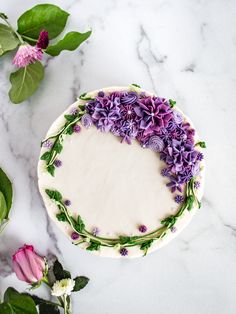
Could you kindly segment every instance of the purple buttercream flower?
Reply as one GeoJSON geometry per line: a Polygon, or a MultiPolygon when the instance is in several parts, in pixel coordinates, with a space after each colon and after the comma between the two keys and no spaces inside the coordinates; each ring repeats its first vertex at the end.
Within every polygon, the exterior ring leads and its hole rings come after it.
{"type": "Polygon", "coordinates": [[[176,195],[174,198],[175,202],[179,204],[183,202],[184,201],[184,197],[181,195],[176,195]]]}
{"type": "Polygon", "coordinates": [[[72,232],[71,237],[72,240],[76,240],[79,239],[80,235],[76,232],[72,232]]]}
{"type": "Polygon", "coordinates": [[[121,104],[132,105],[133,105],[137,102],[138,98],[138,96],[136,92],[127,92],[129,93],[124,93],[121,97],[121,104]]]}
{"type": "Polygon", "coordinates": [[[162,139],[158,136],[154,135],[150,137],[148,143],[148,147],[154,151],[156,152],[160,152],[162,151],[164,147],[164,143],[162,139]]]}
{"type": "Polygon", "coordinates": [[[64,203],[66,206],[70,206],[71,205],[71,201],[67,199],[67,200],[64,201],[64,203]]]}
{"type": "Polygon", "coordinates": [[[75,133],[79,133],[81,131],[81,127],[77,124],[75,124],[73,128],[73,130],[75,133]]]}
{"type": "Polygon", "coordinates": [[[81,121],[82,125],[86,128],[88,128],[92,125],[93,121],[92,123],[92,117],[88,114],[84,114],[81,119],[81,121]]]}
{"type": "Polygon", "coordinates": [[[150,127],[153,127],[158,130],[160,128],[165,127],[167,126],[169,121],[172,117],[173,115],[168,103],[165,99],[156,97],[152,97],[148,96],[150,97],[143,98],[139,100],[139,106],[135,107],[136,114],[141,118],[140,123],[140,128],[142,129],[146,129],[150,127]]]}
{"type": "Polygon", "coordinates": [[[199,152],[197,156],[197,160],[201,161],[205,158],[204,157],[203,153],[199,152]]]}
{"type": "Polygon", "coordinates": [[[95,227],[94,227],[92,231],[92,233],[95,237],[96,236],[98,235],[100,231],[99,228],[95,227]]]}
{"type": "Polygon", "coordinates": [[[43,147],[47,148],[51,148],[53,146],[53,142],[49,140],[47,140],[43,143],[43,147]]]}
{"type": "Polygon", "coordinates": [[[194,187],[195,189],[199,189],[201,185],[199,181],[195,181],[194,183],[194,187]]]}
{"type": "Polygon", "coordinates": [[[70,114],[73,115],[77,115],[78,112],[78,108],[75,107],[71,109],[70,114]]]}
{"type": "Polygon", "coordinates": [[[121,256],[127,256],[128,254],[128,250],[125,248],[121,248],[120,251],[119,251],[121,256]]]}
{"type": "Polygon", "coordinates": [[[58,159],[57,158],[54,162],[54,165],[57,167],[61,167],[62,163],[62,161],[58,159]]]}
{"type": "Polygon", "coordinates": [[[135,121],[131,120],[127,120],[127,121],[122,122],[120,128],[119,127],[120,136],[124,139],[121,141],[125,141],[129,144],[131,144],[131,139],[133,139],[137,136],[138,132],[137,127],[135,121]]]}
{"type": "Polygon", "coordinates": [[[161,175],[164,177],[168,177],[170,173],[169,169],[165,168],[164,167],[161,171],[161,175]]]}
{"type": "Polygon", "coordinates": [[[171,181],[165,185],[170,188],[172,193],[176,191],[177,189],[180,192],[182,192],[182,188],[183,182],[180,177],[175,177],[172,176],[170,177],[171,181]]]}
{"type": "Polygon", "coordinates": [[[145,233],[147,231],[147,227],[144,225],[140,225],[138,229],[141,233],[145,233]]]}
{"type": "Polygon", "coordinates": [[[105,95],[106,94],[102,91],[99,91],[98,93],[98,97],[104,97],[105,95]]]}
{"type": "Polygon", "coordinates": [[[175,110],[173,110],[173,116],[174,120],[176,123],[177,124],[181,124],[183,121],[184,120],[182,115],[179,111],[175,110]]]}
{"type": "Polygon", "coordinates": [[[178,229],[174,226],[173,225],[170,229],[172,233],[175,233],[177,230],[178,229]]]}
{"type": "Polygon", "coordinates": [[[36,47],[41,49],[45,49],[47,48],[49,43],[49,39],[48,32],[46,30],[42,30],[40,33],[38,40],[36,44],[36,47]]]}

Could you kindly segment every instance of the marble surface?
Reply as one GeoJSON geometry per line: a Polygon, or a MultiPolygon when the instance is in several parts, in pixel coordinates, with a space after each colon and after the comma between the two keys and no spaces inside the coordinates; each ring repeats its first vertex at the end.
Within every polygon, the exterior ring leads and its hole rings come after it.
{"type": "MultiPolygon", "coordinates": [[[[71,16],[67,29],[77,29],[84,31],[92,26],[93,34],[89,41],[77,52],[66,52],[55,58],[46,58],[46,78],[36,95],[22,105],[14,105],[9,102],[7,94],[9,87],[8,77],[11,70],[11,55],[0,59],[0,164],[8,173],[13,180],[15,195],[10,222],[0,240],[0,292],[10,285],[22,290],[27,286],[17,280],[11,269],[11,254],[24,243],[32,243],[40,253],[51,257],[56,255],[73,274],[87,275],[91,280],[88,287],[73,297],[74,313],[119,314],[166,314],[171,313],[180,314],[234,314],[236,307],[236,207],[236,196],[234,184],[236,144],[235,140],[236,126],[235,120],[236,110],[236,28],[235,22],[236,4],[234,0],[183,0],[179,1],[171,0],[105,0],[101,1],[91,0],[69,1],[69,0],[52,1],[70,12],[71,16]],[[37,188],[36,167],[40,148],[39,143],[53,120],[82,92],[112,85],[125,85],[136,82],[146,89],[176,100],[185,113],[191,117],[201,136],[207,142],[208,148],[206,152],[207,166],[206,187],[202,207],[191,223],[178,238],[159,251],[144,258],[130,260],[99,258],[72,246],[48,218],[37,188]]],[[[1,8],[12,20],[39,1],[1,0],[1,8]]],[[[47,296],[46,290],[40,289],[41,296],[47,296]]]]}

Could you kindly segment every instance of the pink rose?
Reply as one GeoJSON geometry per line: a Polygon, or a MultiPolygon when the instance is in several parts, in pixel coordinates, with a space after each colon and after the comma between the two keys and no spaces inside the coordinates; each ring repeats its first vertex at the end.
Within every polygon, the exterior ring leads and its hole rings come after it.
{"type": "Polygon", "coordinates": [[[18,249],[16,253],[12,256],[13,265],[13,269],[18,279],[26,282],[31,284],[40,281],[44,276],[46,265],[44,258],[35,253],[34,248],[32,245],[24,245],[24,246],[18,249]]]}

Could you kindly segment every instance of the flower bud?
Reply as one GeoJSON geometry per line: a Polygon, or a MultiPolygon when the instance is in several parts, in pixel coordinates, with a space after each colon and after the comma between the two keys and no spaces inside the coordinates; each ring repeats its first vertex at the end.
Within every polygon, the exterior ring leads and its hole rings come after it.
{"type": "Polygon", "coordinates": [[[40,281],[44,276],[44,274],[46,270],[46,264],[44,258],[35,253],[34,248],[32,245],[24,245],[24,246],[18,249],[16,253],[12,256],[13,268],[14,271],[16,275],[19,280],[24,281],[30,284],[32,284],[40,281]]]}

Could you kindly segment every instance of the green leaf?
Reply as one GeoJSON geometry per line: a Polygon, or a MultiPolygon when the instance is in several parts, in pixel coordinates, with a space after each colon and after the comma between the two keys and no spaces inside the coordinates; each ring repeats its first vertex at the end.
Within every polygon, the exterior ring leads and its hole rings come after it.
{"type": "Polygon", "coordinates": [[[0,13],[0,18],[7,20],[8,18],[6,14],[1,12],[0,13]]]}
{"type": "Polygon", "coordinates": [[[11,181],[9,179],[4,171],[0,167],[0,191],[3,193],[5,200],[7,208],[7,214],[5,218],[7,219],[12,205],[13,192],[12,185],[11,181]]]}
{"type": "Polygon", "coordinates": [[[10,81],[12,85],[11,90],[10,88],[9,95],[10,99],[13,103],[17,104],[22,102],[31,96],[38,88],[44,76],[44,68],[42,64],[38,61],[36,62],[18,70],[10,74],[10,81]]]}
{"type": "Polygon", "coordinates": [[[40,4],[35,6],[21,15],[18,20],[18,33],[34,39],[38,38],[41,30],[44,29],[49,32],[49,38],[52,39],[58,36],[63,30],[66,24],[69,14],[58,7],[58,6],[50,4],[40,4]]]}
{"type": "Polygon", "coordinates": [[[161,221],[161,225],[162,224],[168,227],[172,227],[175,223],[177,218],[175,216],[171,215],[167,217],[161,221]]]}
{"type": "Polygon", "coordinates": [[[34,302],[32,298],[23,294],[21,294],[13,288],[11,287],[9,287],[5,292],[4,297],[4,301],[10,304],[11,307],[13,311],[12,312],[12,313],[21,314],[37,314],[37,310],[34,302]]]}
{"type": "Polygon", "coordinates": [[[53,165],[49,165],[51,166],[47,166],[47,171],[53,176],[54,176],[55,168],[55,166],[53,165]]]}
{"type": "Polygon", "coordinates": [[[20,42],[12,31],[7,25],[1,24],[0,25],[0,56],[1,56],[7,52],[13,50],[18,46],[20,42]]]}
{"type": "Polygon", "coordinates": [[[130,84],[133,86],[139,88],[140,88],[142,87],[137,84],[133,83],[134,84],[130,84]]]}
{"type": "Polygon", "coordinates": [[[12,308],[10,304],[5,302],[3,303],[1,303],[0,306],[0,314],[13,314],[15,313],[12,308]]]}
{"type": "Polygon", "coordinates": [[[47,151],[40,157],[40,159],[45,161],[49,161],[51,157],[51,152],[47,151]]]}
{"type": "Polygon", "coordinates": [[[60,314],[60,310],[59,310],[58,306],[53,305],[48,303],[41,303],[39,306],[39,314],[60,314]]]}
{"type": "Polygon", "coordinates": [[[204,141],[200,141],[196,143],[195,146],[200,146],[202,148],[206,148],[206,143],[204,141]]]}
{"type": "Polygon", "coordinates": [[[7,212],[8,212],[6,203],[5,198],[2,192],[0,190],[0,225],[1,223],[7,216],[7,212]]]}
{"type": "Polygon", "coordinates": [[[83,221],[79,215],[78,216],[77,221],[75,227],[76,231],[80,233],[82,233],[85,227],[85,225],[83,221]]]}
{"type": "Polygon", "coordinates": [[[65,214],[64,213],[60,213],[56,215],[58,221],[63,221],[63,222],[67,221],[67,218],[65,214]]]}
{"type": "Polygon", "coordinates": [[[72,124],[71,126],[70,126],[67,128],[65,133],[69,135],[72,135],[74,132],[72,124]]]}
{"type": "Polygon", "coordinates": [[[58,154],[60,154],[63,148],[63,147],[60,142],[56,142],[53,148],[58,154]]]}
{"type": "Polygon", "coordinates": [[[61,264],[57,259],[54,263],[53,268],[53,272],[56,279],[56,280],[60,280],[64,279],[71,278],[71,275],[69,271],[63,269],[62,265],[61,264]]]}
{"type": "Polygon", "coordinates": [[[64,118],[69,122],[71,122],[75,119],[75,115],[64,115],[64,118]]]}
{"type": "Polygon", "coordinates": [[[169,99],[169,103],[171,108],[172,108],[176,105],[176,101],[175,101],[171,99],[169,99]]]}
{"type": "Polygon", "coordinates": [[[91,241],[90,244],[86,249],[87,250],[92,251],[96,251],[100,249],[101,244],[99,242],[95,241],[91,241]]]}
{"type": "Polygon", "coordinates": [[[153,242],[153,240],[149,240],[141,244],[140,249],[141,250],[145,251],[144,257],[146,255],[148,250],[151,246],[153,242]]]}
{"type": "Polygon", "coordinates": [[[53,56],[58,56],[63,50],[67,50],[72,51],[78,48],[80,45],[82,43],[90,37],[91,33],[91,31],[89,31],[85,33],[81,33],[73,31],[68,33],[67,33],[63,39],[62,39],[54,45],[48,47],[45,52],[50,55],[53,56]]]}
{"type": "Polygon", "coordinates": [[[188,196],[186,200],[187,204],[187,210],[190,211],[191,211],[192,208],[195,200],[195,197],[193,195],[189,195],[191,196],[188,196]]]}
{"type": "Polygon", "coordinates": [[[47,189],[44,191],[46,192],[50,199],[52,199],[56,201],[60,201],[62,200],[62,196],[61,193],[55,190],[51,190],[47,189]]]}
{"type": "Polygon", "coordinates": [[[76,276],[78,277],[74,278],[75,284],[73,291],[75,292],[80,290],[84,288],[88,283],[89,282],[89,278],[82,276],[76,276]]]}

